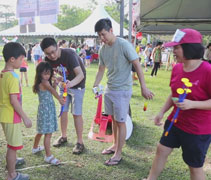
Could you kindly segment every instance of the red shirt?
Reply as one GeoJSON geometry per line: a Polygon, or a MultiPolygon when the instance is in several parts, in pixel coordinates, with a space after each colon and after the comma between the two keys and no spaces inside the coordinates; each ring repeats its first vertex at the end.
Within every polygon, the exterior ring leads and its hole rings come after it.
{"type": "MultiPolygon", "coordinates": [[[[175,91],[179,88],[182,88],[184,84],[181,81],[182,78],[188,78],[189,80],[193,85],[190,89],[192,90],[192,92],[187,94],[186,100],[187,99],[195,101],[202,101],[206,100],[211,99],[211,66],[210,64],[206,62],[202,62],[200,66],[195,70],[191,72],[184,72],[183,68],[183,64],[180,63],[176,65],[173,69],[171,77],[170,85],[172,93],[172,97],[179,97],[178,93],[175,91]]],[[[178,120],[174,125],[180,129],[188,133],[193,134],[199,135],[206,134],[211,134],[211,110],[189,109],[191,110],[180,110],[177,120],[178,120]]],[[[174,108],[170,115],[168,116],[168,120],[171,120],[173,117],[177,108],[175,105],[174,108]]]]}

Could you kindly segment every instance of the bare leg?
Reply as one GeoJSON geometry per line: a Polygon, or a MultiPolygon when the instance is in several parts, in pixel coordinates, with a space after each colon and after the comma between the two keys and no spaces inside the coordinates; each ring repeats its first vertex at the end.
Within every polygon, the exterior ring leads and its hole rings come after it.
{"type": "Polygon", "coordinates": [[[68,112],[63,112],[61,116],[61,122],[60,120],[61,129],[62,137],[66,138],[67,136],[67,132],[68,118],[68,112]]]}
{"type": "Polygon", "coordinates": [[[24,72],[25,82],[26,80],[26,86],[30,86],[28,84],[28,79],[27,72],[24,72]]]}
{"type": "Polygon", "coordinates": [[[23,86],[23,72],[21,72],[21,78],[20,76],[21,86],[23,86]]]}
{"type": "Polygon", "coordinates": [[[8,172],[7,176],[7,180],[11,180],[15,178],[17,175],[16,170],[15,172],[16,157],[16,151],[9,148],[7,150],[6,159],[8,172]]]}
{"type": "Polygon", "coordinates": [[[156,180],[158,176],[159,176],[162,171],[164,167],[166,162],[169,155],[172,151],[174,149],[170,148],[169,148],[160,144],[159,144],[157,148],[156,155],[153,161],[152,167],[151,168],[150,173],[147,179],[148,180],[156,180]]]}
{"type": "Polygon", "coordinates": [[[73,115],[75,128],[77,136],[77,142],[81,144],[83,144],[83,136],[82,138],[83,130],[83,120],[82,115],[73,115]]]}
{"type": "Polygon", "coordinates": [[[116,120],[115,122],[113,115],[112,118],[112,131],[114,135],[114,138],[112,146],[111,146],[108,148],[106,149],[109,150],[116,151],[117,143],[117,127],[116,120]]]}
{"type": "Polygon", "coordinates": [[[121,155],[123,146],[125,144],[126,130],[126,126],[124,122],[120,122],[122,123],[116,121],[117,128],[116,143],[116,149],[114,154],[111,159],[116,160],[117,160],[121,159],[121,155]]]}
{"type": "Polygon", "coordinates": [[[190,176],[191,180],[205,180],[205,175],[203,169],[203,167],[199,168],[194,168],[189,166],[190,172],[190,176]]]}
{"type": "Polygon", "coordinates": [[[52,134],[45,134],[44,141],[44,145],[46,154],[46,158],[47,157],[51,156],[50,146],[51,138],[52,134]]]}
{"type": "Polygon", "coordinates": [[[39,143],[42,136],[42,134],[36,134],[34,141],[33,149],[34,147],[34,149],[38,148],[39,143]]]}

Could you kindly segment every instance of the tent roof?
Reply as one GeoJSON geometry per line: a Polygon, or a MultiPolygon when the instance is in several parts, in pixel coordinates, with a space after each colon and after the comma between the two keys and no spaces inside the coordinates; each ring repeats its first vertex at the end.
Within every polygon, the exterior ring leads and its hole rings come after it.
{"type": "Polygon", "coordinates": [[[36,24],[36,32],[30,32],[24,33],[20,33],[20,29],[19,25],[17,25],[11,28],[4,30],[0,32],[0,36],[39,36],[52,35],[56,35],[56,34],[61,32],[62,31],[53,25],[51,24],[38,24],[40,23],[36,24]]]}
{"type": "MultiPolygon", "coordinates": [[[[108,18],[111,20],[114,34],[116,35],[120,35],[120,25],[107,13],[102,5],[99,5],[87,19],[80,24],[76,26],[66,30],[61,33],[60,34],[60,35],[71,36],[81,36],[92,37],[96,37],[97,35],[94,31],[94,27],[96,22],[100,19],[104,18],[108,18]]],[[[128,36],[128,30],[124,29],[123,33],[125,37],[127,34],[128,36]]]]}
{"type": "Polygon", "coordinates": [[[140,11],[141,11],[140,16],[140,24],[138,28],[140,31],[148,33],[158,33],[166,34],[175,32],[176,29],[181,28],[193,28],[198,30],[203,33],[211,33],[211,13],[210,9],[211,5],[211,1],[209,0],[153,0],[141,0],[140,11]]]}

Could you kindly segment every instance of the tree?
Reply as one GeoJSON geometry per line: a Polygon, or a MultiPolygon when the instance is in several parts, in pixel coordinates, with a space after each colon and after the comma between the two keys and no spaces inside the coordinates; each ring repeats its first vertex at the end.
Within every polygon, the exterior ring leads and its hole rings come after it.
{"type": "Polygon", "coordinates": [[[91,10],[87,10],[80,8],[74,6],[70,8],[70,6],[66,5],[61,5],[60,9],[61,11],[61,12],[58,17],[58,23],[54,25],[62,30],[65,30],[75,26],[79,24],[85,20],[91,13],[91,10]]]}
{"type": "Polygon", "coordinates": [[[18,22],[16,18],[15,17],[15,13],[12,12],[11,7],[12,6],[6,5],[0,5],[0,30],[8,29],[9,27],[13,27],[13,26],[18,24],[18,22]]]}
{"type": "MultiPolygon", "coordinates": [[[[115,21],[119,23],[120,21],[120,4],[113,1],[109,2],[108,2],[106,7],[105,8],[106,10],[109,14],[115,21]]],[[[124,28],[128,29],[129,26],[127,18],[127,15],[125,15],[124,22],[124,28]]]]}

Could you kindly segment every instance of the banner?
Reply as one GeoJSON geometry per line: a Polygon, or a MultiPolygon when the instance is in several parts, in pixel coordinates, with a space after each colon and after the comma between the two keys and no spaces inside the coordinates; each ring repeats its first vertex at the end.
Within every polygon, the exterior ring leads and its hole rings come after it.
{"type": "Polygon", "coordinates": [[[35,0],[17,0],[16,16],[17,17],[19,18],[24,17],[33,17],[37,15],[37,4],[38,6],[37,2],[39,1],[35,0]]]}
{"type": "Polygon", "coordinates": [[[57,15],[59,12],[59,1],[57,0],[37,0],[39,1],[38,5],[39,3],[39,7],[38,14],[40,16],[55,15],[57,15]]]}

